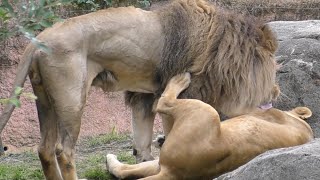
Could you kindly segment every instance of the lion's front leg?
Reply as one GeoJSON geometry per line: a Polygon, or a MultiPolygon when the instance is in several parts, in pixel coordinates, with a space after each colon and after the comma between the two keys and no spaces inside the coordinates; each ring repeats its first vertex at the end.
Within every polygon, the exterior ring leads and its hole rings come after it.
{"type": "Polygon", "coordinates": [[[155,117],[155,113],[152,110],[152,106],[154,102],[154,98],[152,94],[148,94],[138,93],[127,92],[126,97],[126,102],[131,106],[132,110],[132,117],[133,139],[133,153],[136,157],[137,162],[149,161],[154,159],[151,153],[151,145],[152,141],[153,127],[155,117]]]}

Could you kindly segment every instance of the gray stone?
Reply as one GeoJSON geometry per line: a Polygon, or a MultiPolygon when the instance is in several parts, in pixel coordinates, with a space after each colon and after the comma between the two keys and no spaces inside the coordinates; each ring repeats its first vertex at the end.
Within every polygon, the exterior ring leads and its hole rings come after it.
{"type": "Polygon", "coordinates": [[[320,180],[320,139],[316,139],[308,144],[293,147],[289,148],[285,148],[268,151],[258,156],[254,159],[246,164],[231,172],[223,175],[214,180],[320,180]]]}
{"type": "Polygon", "coordinates": [[[320,137],[320,20],[311,20],[309,21],[294,21],[284,22],[286,21],[271,22],[270,25],[277,35],[279,42],[279,48],[276,54],[277,61],[280,65],[277,75],[277,79],[282,93],[275,105],[278,109],[287,110],[299,106],[305,106],[310,108],[314,115],[307,121],[312,127],[316,137],[320,137]]]}

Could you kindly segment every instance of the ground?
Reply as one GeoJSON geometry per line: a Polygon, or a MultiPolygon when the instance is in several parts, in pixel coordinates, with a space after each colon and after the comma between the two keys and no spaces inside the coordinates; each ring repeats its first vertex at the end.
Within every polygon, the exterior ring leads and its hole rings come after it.
{"type": "MultiPolygon", "coordinates": [[[[127,134],[120,134],[113,130],[111,133],[94,137],[86,138],[82,139],[77,145],[76,162],[78,173],[79,178],[85,178],[93,180],[111,180],[115,179],[106,171],[106,154],[111,153],[116,154],[120,161],[126,162],[131,164],[135,162],[134,156],[132,154],[132,138],[127,134]]],[[[45,179],[41,169],[40,161],[35,151],[25,151],[21,153],[8,153],[4,156],[0,157],[0,180],[20,180],[29,179],[36,180],[45,179]]],[[[158,157],[159,150],[153,148],[153,154],[158,157]]]]}

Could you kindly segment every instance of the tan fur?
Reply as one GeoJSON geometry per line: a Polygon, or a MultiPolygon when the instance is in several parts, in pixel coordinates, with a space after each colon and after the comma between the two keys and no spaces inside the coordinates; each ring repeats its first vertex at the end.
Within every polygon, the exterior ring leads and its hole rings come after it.
{"type": "Polygon", "coordinates": [[[306,118],[311,116],[311,111],[305,107],[298,107],[290,111],[283,111],[273,108],[267,110],[257,109],[247,114],[240,116],[221,122],[217,111],[209,105],[198,100],[190,99],[177,99],[177,96],[190,84],[190,75],[187,73],[172,77],[160,99],[157,108],[157,112],[171,116],[173,121],[173,127],[161,149],[160,158],[161,159],[134,165],[129,165],[120,163],[113,154],[107,154],[107,169],[120,179],[136,177],[148,180],[159,180],[168,179],[172,180],[195,179],[211,179],[236,168],[246,163],[258,155],[268,150],[299,145],[309,142],[313,139],[313,133],[310,127],[301,117],[306,118]]]}
{"type": "MultiPolygon", "coordinates": [[[[272,90],[275,80],[275,69],[274,52],[277,46],[276,40],[269,28],[258,21],[222,10],[201,0],[178,0],[161,9],[151,12],[131,7],[123,8],[112,8],[72,18],[56,24],[39,34],[36,38],[50,49],[49,53],[30,43],[22,57],[23,62],[19,66],[19,71],[14,86],[22,86],[30,66],[30,75],[34,92],[38,96],[37,105],[40,123],[41,141],[39,148],[39,156],[47,179],[77,179],[74,161],[74,149],[80,129],[81,118],[88,93],[92,84],[108,91],[131,91],[131,95],[127,96],[133,110],[133,120],[134,146],[139,161],[152,159],[150,152],[153,122],[155,115],[151,110],[153,102],[163,91],[169,80],[176,74],[189,71],[193,72],[192,83],[188,89],[181,94],[180,98],[188,98],[199,99],[212,105],[219,111],[230,116],[242,114],[263,103],[271,101],[273,95],[272,90]]],[[[0,121],[0,132],[2,131],[9,118],[14,107],[10,104],[4,111],[0,121]]],[[[170,118],[163,115],[165,132],[169,132],[172,126],[170,118]]]]}

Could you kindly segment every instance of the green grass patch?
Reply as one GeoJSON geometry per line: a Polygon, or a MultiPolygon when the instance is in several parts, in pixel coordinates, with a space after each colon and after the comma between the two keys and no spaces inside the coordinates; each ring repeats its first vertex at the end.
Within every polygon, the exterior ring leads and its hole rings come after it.
{"type": "Polygon", "coordinates": [[[0,167],[0,180],[31,180],[29,179],[36,180],[43,180],[44,178],[41,167],[32,167],[25,165],[15,165],[1,164],[0,167]]]}
{"type": "MultiPolygon", "coordinates": [[[[107,171],[105,161],[106,163],[105,155],[103,154],[97,154],[95,155],[91,155],[85,159],[81,161],[80,165],[83,170],[80,174],[81,179],[82,178],[86,178],[92,180],[114,180],[113,176],[109,173],[107,171]]],[[[119,160],[119,161],[130,164],[134,164],[135,163],[135,159],[133,155],[132,156],[130,152],[121,151],[123,152],[118,153],[117,156],[119,160]]]]}
{"type": "Polygon", "coordinates": [[[111,180],[113,179],[111,174],[108,173],[105,169],[106,168],[100,167],[91,167],[93,168],[86,169],[84,173],[83,172],[82,176],[90,180],[111,180]]]}
{"type": "Polygon", "coordinates": [[[118,160],[121,162],[131,164],[135,164],[135,157],[130,153],[132,152],[120,152],[117,156],[118,160]]]}
{"type": "Polygon", "coordinates": [[[103,135],[101,135],[96,137],[92,137],[88,139],[88,145],[91,147],[93,147],[102,145],[107,144],[113,142],[119,142],[127,140],[129,138],[127,134],[122,134],[115,131],[115,129],[113,129],[111,133],[103,135]]]}
{"type": "MultiPolygon", "coordinates": [[[[78,144],[82,151],[79,151],[75,157],[78,176],[80,178],[85,178],[91,180],[114,180],[113,176],[107,172],[106,167],[106,153],[117,153],[118,157],[121,162],[132,164],[135,163],[135,159],[133,155],[131,155],[130,148],[122,145],[130,141],[130,136],[125,134],[117,133],[114,129],[111,133],[99,136],[86,139],[78,144]],[[109,147],[104,145],[109,143],[109,147]]],[[[32,151],[25,151],[25,152],[14,154],[10,154],[0,157],[0,180],[41,180],[45,179],[37,153],[32,151]]]]}

